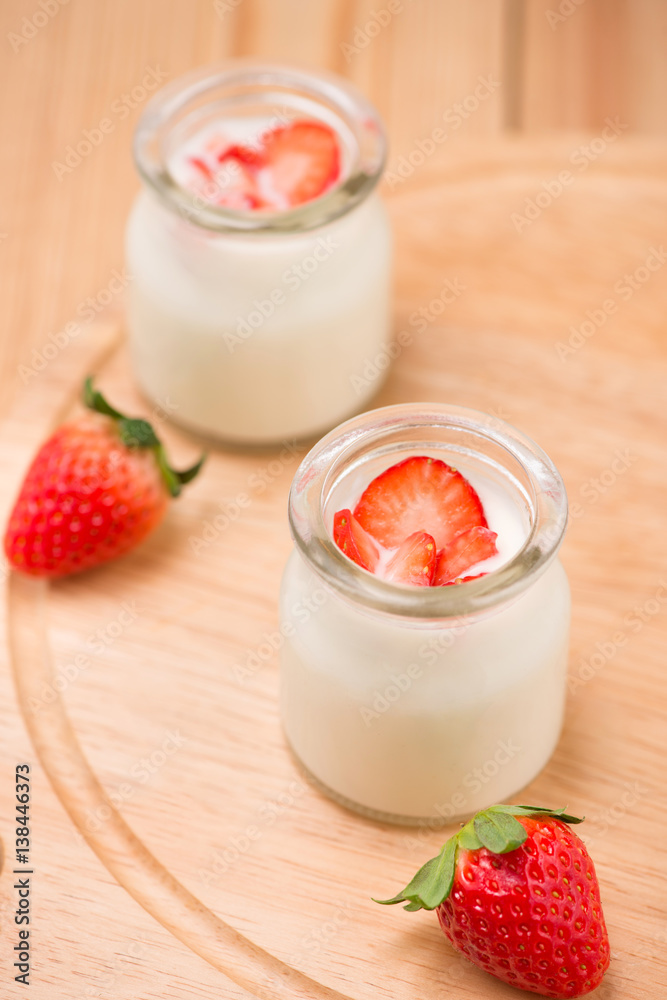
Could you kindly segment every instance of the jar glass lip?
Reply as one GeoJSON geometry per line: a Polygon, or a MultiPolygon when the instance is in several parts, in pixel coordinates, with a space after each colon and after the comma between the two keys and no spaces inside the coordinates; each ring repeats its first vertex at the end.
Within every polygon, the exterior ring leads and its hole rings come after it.
{"type": "MultiPolygon", "coordinates": [[[[488,610],[520,595],[543,573],[558,552],[567,525],[568,507],[564,482],[552,461],[535,442],[507,422],[478,410],[442,404],[417,403],[395,405],[369,411],[345,422],[321,439],[305,457],[294,476],[289,499],[290,528],[297,549],[320,578],[344,597],[369,610],[413,620],[444,620],[488,610]],[[478,579],[454,586],[434,587],[409,587],[388,582],[355,565],[335,544],[325,517],[325,506],[337,476],[361,464],[371,453],[390,455],[392,447],[409,451],[411,440],[421,449],[426,441],[450,443],[471,455],[493,453],[495,466],[507,472],[509,484],[511,469],[522,479],[521,495],[530,513],[530,522],[524,544],[505,564],[478,579]]],[[[388,457],[384,469],[394,463],[388,457]]]]}
{"type": "Polygon", "coordinates": [[[288,66],[238,58],[219,65],[203,67],[181,76],[165,86],[147,104],[135,130],[133,148],[135,162],[140,176],[166,206],[193,224],[218,232],[240,232],[285,233],[311,230],[344,215],[368,196],[378,183],[386,161],[387,145],[382,120],[373,105],[348,81],[334,74],[319,71],[315,73],[288,66]],[[269,107],[279,100],[286,111],[303,108],[309,116],[320,117],[335,129],[347,152],[346,168],[339,181],[325,194],[302,205],[283,211],[242,211],[215,205],[200,195],[188,190],[176,181],[167,162],[168,136],[188,119],[201,120],[206,108],[225,110],[244,102],[265,102],[269,107]]]}

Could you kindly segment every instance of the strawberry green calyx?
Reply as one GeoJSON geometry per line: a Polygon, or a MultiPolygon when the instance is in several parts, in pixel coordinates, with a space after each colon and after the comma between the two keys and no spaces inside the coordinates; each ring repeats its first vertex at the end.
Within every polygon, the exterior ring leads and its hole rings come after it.
{"type": "Polygon", "coordinates": [[[492,806],[478,813],[445,843],[439,854],[427,862],[400,893],[390,899],[374,901],[384,905],[389,905],[406,902],[404,909],[411,911],[436,909],[450,894],[455,878],[458,850],[474,851],[484,848],[494,854],[506,854],[520,847],[527,838],[527,832],[516,817],[522,816],[554,818],[568,824],[582,823],[583,819],[567,814],[564,809],[501,804],[492,806]]]}
{"type": "Polygon", "coordinates": [[[100,392],[94,389],[92,377],[88,377],[84,382],[83,398],[85,405],[93,411],[110,417],[115,421],[120,440],[126,448],[149,449],[153,451],[161,474],[168,491],[173,498],[181,494],[182,486],[193,480],[199,472],[206,458],[205,454],[190,468],[179,472],[170,466],[163,445],[149,422],[140,418],[129,418],[111,406],[100,392]]]}

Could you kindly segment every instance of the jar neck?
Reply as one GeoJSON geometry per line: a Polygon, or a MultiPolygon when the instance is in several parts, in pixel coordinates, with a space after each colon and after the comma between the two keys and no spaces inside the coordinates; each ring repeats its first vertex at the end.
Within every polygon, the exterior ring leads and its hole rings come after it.
{"type": "Polygon", "coordinates": [[[162,89],[149,103],[139,121],[134,137],[134,154],[137,168],[143,180],[169,209],[191,223],[216,232],[297,232],[315,229],[349,212],[369,195],[379,181],[386,159],[386,141],[382,123],[375,108],[345,80],[329,74],[315,74],[280,66],[240,62],[221,68],[205,68],[183,76],[162,89]],[[344,168],[338,182],[323,195],[302,205],[283,211],[242,211],[219,206],[181,185],[175,177],[170,162],[176,149],[208,124],[244,116],[255,116],[277,124],[304,116],[322,121],[335,131],[341,148],[344,168]]]}
{"type": "Polygon", "coordinates": [[[540,577],[558,553],[567,522],[567,500],[563,481],[549,457],[531,440],[510,425],[476,410],[433,404],[410,404],[373,410],[345,423],[322,439],[305,458],[294,477],[289,502],[290,525],[296,546],[312,570],[338,594],[367,610],[413,620],[447,621],[498,607],[520,595],[540,577]],[[493,480],[521,510],[526,522],[526,537],[520,549],[499,568],[478,579],[454,586],[432,587],[411,587],[393,584],[366,571],[345,556],[332,539],[333,510],[351,505],[340,500],[350,493],[350,484],[367,483],[377,474],[409,454],[437,455],[466,467],[471,465],[493,480]]]}

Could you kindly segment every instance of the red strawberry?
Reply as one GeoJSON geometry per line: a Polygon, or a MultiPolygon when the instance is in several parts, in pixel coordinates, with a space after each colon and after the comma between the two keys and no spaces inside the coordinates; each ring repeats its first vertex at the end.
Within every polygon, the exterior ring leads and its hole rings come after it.
{"type": "Polygon", "coordinates": [[[266,207],[260,194],[255,173],[252,168],[234,160],[225,168],[216,174],[215,183],[217,187],[215,201],[218,205],[240,211],[248,211],[266,207]]]}
{"type": "Polygon", "coordinates": [[[200,157],[191,157],[190,162],[202,179],[197,185],[206,198],[214,204],[240,211],[248,211],[266,207],[259,191],[254,167],[259,161],[259,155],[249,149],[244,153],[245,147],[233,146],[225,149],[216,159],[224,165],[221,169],[213,159],[211,163],[200,157]]]}
{"type": "Polygon", "coordinates": [[[433,537],[425,532],[416,532],[407,538],[399,547],[388,564],[385,573],[385,579],[393,582],[421,586],[431,586],[436,560],[436,547],[433,537]]]}
{"type": "Polygon", "coordinates": [[[458,533],[450,543],[441,550],[438,554],[433,583],[437,586],[451,582],[460,577],[470,567],[497,554],[496,539],[498,534],[484,527],[476,526],[458,533]]]}
{"type": "Polygon", "coordinates": [[[271,177],[273,187],[284,195],[291,206],[297,206],[316,198],[338,179],[340,168],[340,156],[338,142],[332,129],[323,123],[310,120],[299,120],[269,132],[264,139],[264,158],[271,177]]]}
{"type": "Polygon", "coordinates": [[[383,904],[407,902],[406,910],[435,909],[443,931],[453,946],[479,967],[514,987],[551,998],[574,998],[588,994],[598,986],[610,962],[609,945],[594,865],[581,840],[568,826],[582,821],[561,811],[537,807],[499,805],[479,813],[445,844],[439,855],[425,864],[403,891],[383,904]]]}
{"type": "Polygon", "coordinates": [[[257,149],[239,144],[235,144],[221,150],[217,156],[218,162],[222,163],[230,159],[237,161],[247,166],[258,167],[264,165],[264,154],[257,149]]]}
{"type": "Polygon", "coordinates": [[[4,542],[6,555],[12,568],[27,574],[42,577],[59,577],[91,568],[123,554],[137,545],[159,524],[166,512],[170,495],[177,497],[183,484],[189,482],[199,472],[203,459],[190,469],[179,473],[169,467],[163,448],[150,424],[143,420],[126,418],[108,404],[87,379],[83,398],[93,413],[59,428],[37,453],[26,475],[7,527],[4,542]]]}
{"type": "Polygon", "coordinates": [[[459,585],[463,583],[479,579],[487,575],[484,571],[483,573],[461,577],[451,580],[444,584],[444,586],[450,586],[459,585]]]}
{"type": "Polygon", "coordinates": [[[351,559],[364,569],[374,572],[379,558],[379,549],[372,537],[366,533],[353,516],[349,509],[344,509],[334,514],[334,539],[339,548],[351,559]]]}
{"type": "Polygon", "coordinates": [[[202,159],[198,157],[191,157],[190,162],[202,175],[207,181],[213,180],[214,175],[207,163],[202,159]]]}
{"type": "Polygon", "coordinates": [[[481,502],[475,490],[461,474],[442,461],[424,456],[413,456],[387,469],[372,481],[361,496],[354,513],[361,526],[387,548],[397,547],[409,535],[417,531],[425,531],[434,537],[438,551],[452,541],[459,532],[475,526],[488,527],[481,502]]]}

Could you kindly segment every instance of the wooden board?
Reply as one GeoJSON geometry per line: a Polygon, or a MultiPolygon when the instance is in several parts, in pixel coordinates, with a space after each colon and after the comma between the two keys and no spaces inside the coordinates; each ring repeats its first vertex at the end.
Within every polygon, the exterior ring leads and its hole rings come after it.
{"type": "MultiPolygon", "coordinates": [[[[516,995],[458,958],[445,943],[432,915],[379,910],[369,897],[391,891],[437,850],[449,830],[412,831],[376,824],[346,812],[305,783],[285,749],[277,710],[278,654],[267,651],[277,629],[276,600],[281,571],[291,546],[284,512],[289,482],[305,449],[291,445],[280,453],[212,452],[205,473],[173,507],[167,521],[143,548],[115,565],[51,586],[13,579],[8,591],[13,675],[0,675],[0,747],[5,768],[0,795],[3,817],[11,816],[13,763],[33,762],[34,997],[275,997],[498,998],[516,995]],[[232,505],[239,492],[251,492],[252,504],[237,515],[232,505]],[[261,655],[261,667],[244,676],[250,655],[261,655]]],[[[376,404],[421,400],[446,401],[490,410],[534,437],[561,467],[575,512],[563,551],[575,601],[566,728],[552,762],[520,797],[587,814],[582,833],[597,863],[614,958],[599,997],[662,1000],[666,989],[663,847],[665,724],[664,653],[667,536],[666,423],[665,419],[667,268],[641,270],[665,256],[667,148],[624,141],[611,146],[527,224],[511,219],[567,168],[579,138],[544,146],[507,142],[460,145],[440,165],[426,164],[388,199],[397,237],[396,330],[411,329],[410,315],[435,300],[448,280],[462,292],[402,353],[376,404]],[[595,326],[610,299],[616,308],[595,326]],[[589,319],[593,335],[575,336],[589,319]]],[[[71,410],[82,375],[91,369],[119,407],[147,414],[152,410],[134,389],[118,325],[112,318],[81,335],[20,392],[0,434],[3,519],[34,445],[52,422],[71,410]]],[[[0,878],[3,974],[13,997],[9,956],[15,895],[10,871],[0,878]]],[[[188,462],[200,445],[156,415],[176,461],[188,462]]],[[[0,833],[13,857],[13,825],[5,818],[0,833]]]]}

